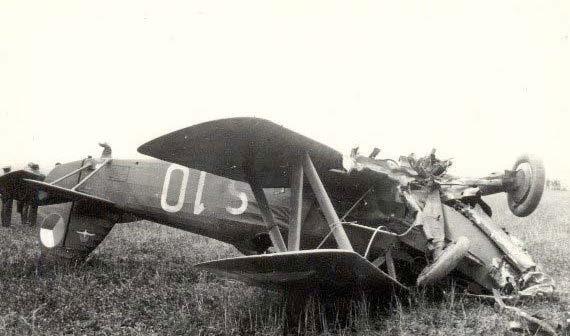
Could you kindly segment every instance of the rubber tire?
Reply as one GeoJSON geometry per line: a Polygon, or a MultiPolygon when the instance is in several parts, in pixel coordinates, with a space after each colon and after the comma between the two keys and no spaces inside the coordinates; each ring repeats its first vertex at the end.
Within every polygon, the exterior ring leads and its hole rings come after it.
{"type": "Polygon", "coordinates": [[[536,157],[528,154],[525,154],[518,157],[513,167],[514,172],[520,164],[527,163],[529,164],[532,172],[532,179],[531,177],[529,192],[521,202],[518,204],[513,195],[513,192],[507,191],[507,197],[508,205],[511,211],[515,216],[522,217],[530,215],[537,207],[542,197],[545,184],[545,170],[542,161],[536,157]]]}

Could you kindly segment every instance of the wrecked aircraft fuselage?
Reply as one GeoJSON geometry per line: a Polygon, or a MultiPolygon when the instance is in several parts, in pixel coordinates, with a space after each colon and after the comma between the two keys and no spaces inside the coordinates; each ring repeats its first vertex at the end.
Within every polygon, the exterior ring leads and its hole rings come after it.
{"type": "Polygon", "coordinates": [[[530,156],[521,156],[511,170],[476,179],[460,178],[446,174],[451,162],[437,159],[434,152],[417,160],[413,155],[401,157],[399,161],[376,159],[378,149],[368,157],[352,153],[349,167],[343,167],[341,154],[331,148],[268,121],[254,118],[233,118],[212,121],[182,129],[150,141],[139,148],[140,152],[162,161],[117,160],[112,158],[110,147],[106,143],[100,159],[89,158],[56,166],[46,177],[25,171],[11,172],[0,176],[0,191],[3,201],[2,222],[6,226],[10,225],[12,200],[44,207],[46,216],[41,225],[42,254],[48,259],[82,260],[103,240],[114,224],[139,219],[145,219],[193,232],[232,244],[249,256],[209,261],[198,266],[260,286],[278,288],[307,287],[358,287],[387,289],[396,287],[405,290],[411,285],[430,285],[451,277],[474,292],[494,289],[526,295],[553,292],[553,281],[545,275],[517,241],[491,220],[492,211],[481,196],[502,192],[506,192],[509,207],[515,216],[527,216],[538,206],[544,186],[544,169],[540,161],[530,156]]]}
{"type": "Polygon", "coordinates": [[[383,226],[379,230],[397,234],[400,246],[393,249],[398,251],[399,258],[396,262],[397,267],[411,262],[417,271],[418,264],[425,264],[416,279],[418,285],[434,284],[449,275],[456,275],[458,279],[463,279],[470,290],[478,291],[476,284],[487,290],[500,289],[507,293],[516,293],[522,296],[553,293],[555,283],[540,268],[523,248],[519,240],[511,236],[491,219],[492,209],[483,201],[482,196],[506,191],[510,210],[517,216],[527,216],[538,206],[544,187],[544,169],[540,161],[532,156],[524,155],[517,160],[512,170],[494,174],[481,178],[458,178],[445,173],[452,162],[437,159],[433,150],[430,155],[416,160],[413,155],[400,157],[399,162],[358,155],[355,149],[351,156],[351,165],[344,174],[359,179],[365,179],[374,185],[360,201],[361,205],[353,205],[347,217],[347,221],[364,222],[368,226],[383,226]]]}

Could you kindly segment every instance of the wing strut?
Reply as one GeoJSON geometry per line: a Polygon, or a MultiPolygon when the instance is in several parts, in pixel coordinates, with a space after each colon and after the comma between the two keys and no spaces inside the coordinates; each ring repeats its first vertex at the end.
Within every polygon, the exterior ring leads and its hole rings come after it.
{"type": "Polygon", "coordinates": [[[302,221],[302,207],[303,185],[303,168],[301,160],[297,160],[294,164],[292,169],[290,181],[291,199],[291,213],[289,227],[288,247],[290,251],[300,251],[300,244],[302,221]]]}
{"type": "Polygon", "coordinates": [[[275,223],[273,215],[271,211],[263,189],[255,178],[255,176],[250,176],[249,183],[252,190],[255,198],[258,203],[263,221],[268,229],[270,238],[274,246],[279,252],[283,252],[287,251],[283,238],[276,223],[275,223]]]}
{"type": "Polygon", "coordinates": [[[353,249],[349,239],[335,210],[327,194],[323,184],[319,177],[317,172],[309,155],[305,152],[303,160],[303,169],[315,194],[318,202],[339,247],[341,249],[353,251],[353,249]]]}
{"type": "MultiPolygon", "coordinates": [[[[354,251],[347,235],[319,176],[309,154],[306,153],[299,155],[291,170],[291,188],[292,192],[291,205],[291,210],[292,214],[290,223],[289,238],[289,249],[293,251],[298,251],[300,247],[302,201],[303,183],[303,173],[307,175],[308,180],[339,248],[343,250],[354,251]]],[[[287,248],[278,227],[275,222],[264,192],[255,173],[251,167],[246,166],[245,174],[249,182],[250,186],[259,205],[262,217],[265,224],[269,231],[269,235],[273,245],[279,252],[286,252],[287,248]]]]}
{"type": "MultiPolygon", "coordinates": [[[[364,226],[356,233],[357,224],[352,225],[349,232],[344,229],[344,218],[340,219],[319,175],[333,170],[345,172],[342,168],[342,155],[330,148],[273,123],[255,118],[234,118],[209,122],[187,128],[156,139],[141,146],[139,152],[164,160],[204,171],[230,179],[248,183],[256,200],[267,233],[271,241],[273,253],[218,260],[198,265],[220,274],[258,285],[274,288],[307,287],[322,287],[339,288],[364,286],[387,292],[392,289],[407,289],[397,281],[392,259],[389,253],[375,264],[355,251],[348,234],[357,236],[356,245],[368,234],[372,234],[371,245],[376,234],[382,234],[384,244],[391,243],[397,235],[364,226]],[[263,188],[286,188],[290,188],[288,237],[284,237],[277,224],[263,188]],[[315,238],[326,230],[318,230],[304,237],[303,221],[309,220],[312,225],[324,225],[323,217],[329,231],[323,242],[333,235],[337,249],[319,249],[323,243],[314,248],[315,238]],[[316,199],[320,213],[317,220],[303,218],[303,203],[305,194],[310,194],[311,203],[316,199]],[[387,259],[390,275],[377,267],[387,259]],[[307,186],[311,189],[303,190],[307,186]]],[[[358,202],[371,192],[371,187],[358,202]]],[[[343,184],[352,183],[347,177],[343,184]]],[[[379,257],[375,250],[374,257],[379,257]]]]}

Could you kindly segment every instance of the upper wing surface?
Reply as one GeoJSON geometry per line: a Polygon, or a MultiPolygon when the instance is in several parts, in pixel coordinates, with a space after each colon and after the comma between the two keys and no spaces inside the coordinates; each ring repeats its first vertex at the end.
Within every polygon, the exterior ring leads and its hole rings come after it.
{"type": "Polygon", "coordinates": [[[289,172],[299,154],[308,153],[319,172],[342,168],[342,155],[336,150],[267,120],[255,118],[232,118],[211,121],[188,127],[165,135],[148,142],[138,148],[139,152],[153,157],[239,181],[248,181],[247,172],[254,175],[258,182],[264,187],[284,187],[289,186],[289,172]]]}

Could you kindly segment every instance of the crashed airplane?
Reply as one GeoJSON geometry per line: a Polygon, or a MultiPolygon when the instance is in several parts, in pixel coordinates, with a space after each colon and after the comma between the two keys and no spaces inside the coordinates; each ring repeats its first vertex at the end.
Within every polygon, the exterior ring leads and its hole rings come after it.
{"type": "Polygon", "coordinates": [[[480,178],[458,178],[445,173],[452,162],[438,159],[434,152],[425,157],[401,156],[398,161],[376,158],[378,149],[368,156],[352,151],[349,167],[344,167],[341,154],[327,146],[266,120],[254,118],[231,118],[202,123],[162,136],[139,147],[138,152],[156,158],[152,160],[121,160],[112,158],[110,146],[103,144],[103,155],[58,165],[46,176],[30,171],[10,171],[0,176],[3,226],[10,226],[13,200],[28,205],[29,221],[34,224],[38,207],[44,207],[45,217],[40,225],[41,257],[45,262],[64,263],[81,261],[100,244],[115,224],[143,219],[193,232],[234,245],[244,256],[206,262],[196,266],[261,287],[278,289],[299,288],[339,288],[356,287],[382,289],[388,295],[394,290],[405,291],[414,286],[429,286],[451,278],[471,292],[482,293],[498,290],[503,294],[529,296],[553,292],[554,284],[516,240],[492,220],[492,211],[481,196],[506,192],[509,207],[515,216],[527,216],[538,206],[545,185],[543,163],[531,156],[521,156],[510,170],[480,178]]]}

